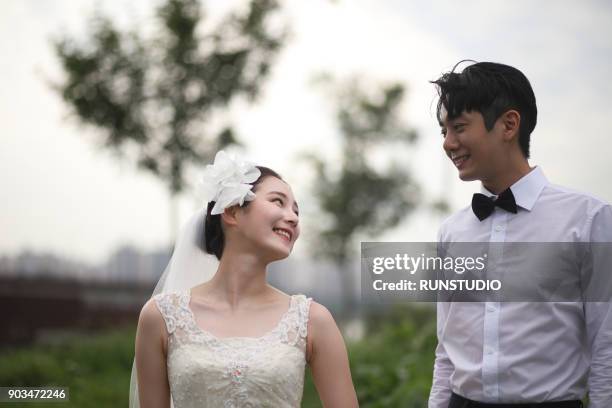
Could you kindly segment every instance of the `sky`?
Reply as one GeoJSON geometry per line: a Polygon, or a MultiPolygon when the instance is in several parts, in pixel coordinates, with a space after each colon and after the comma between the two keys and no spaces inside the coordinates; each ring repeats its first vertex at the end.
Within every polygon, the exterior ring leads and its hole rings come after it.
{"type": "MultiPolygon", "coordinates": [[[[428,83],[463,59],[503,62],[518,67],[532,81],[539,109],[538,124],[532,136],[532,165],[541,165],[549,180],[612,201],[611,165],[612,138],[606,131],[612,108],[607,99],[612,93],[612,83],[607,79],[612,71],[612,5],[604,1],[585,2],[540,0],[487,1],[325,0],[287,0],[283,11],[291,27],[291,38],[279,56],[257,105],[232,111],[239,135],[246,147],[242,153],[250,161],[277,169],[292,185],[302,209],[304,224],[307,228],[310,200],[306,172],[295,160],[299,152],[307,149],[333,161],[339,148],[332,101],[321,88],[312,85],[312,76],[326,71],[338,78],[357,77],[374,84],[401,81],[409,89],[402,109],[406,122],[419,132],[419,144],[406,155],[405,162],[423,186],[424,199],[446,198],[454,211],[467,205],[478,184],[461,182],[440,148],[442,142],[435,116],[435,89],[428,83]]],[[[63,33],[82,37],[89,16],[96,8],[112,16],[120,27],[133,27],[135,22],[146,30],[152,28],[152,1],[138,0],[128,4],[119,0],[53,0],[8,0],[0,8],[0,255],[16,254],[25,249],[51,252],[77,260],[99,262],[120,245],[129,244],[145,250],[165,245],[171,237],[169,197],[163,182],[98,148],[94,130],[80,126],[50,85],[62,78],[51,44],[51,39],[63,33]]],[[[440,217],[421,211],[380,239],[422,241],[434,241],[440,217]]],[[[245,1],[209,0],[204,5],[213,19],[228,9],[243,6],[245,1]]],[[[185,220],[201,204],[191,191],[179,200],[179,220],[185,220]]]]}

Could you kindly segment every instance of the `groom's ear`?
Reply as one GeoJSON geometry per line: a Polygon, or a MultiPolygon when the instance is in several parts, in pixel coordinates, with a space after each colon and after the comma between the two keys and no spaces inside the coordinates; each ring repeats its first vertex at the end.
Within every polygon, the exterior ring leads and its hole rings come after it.
{"type": "Polygon", "coordinates": [[[519,112],[513,109],[511,109],[502,114],[499,119],[501,123],[502,127],[502,136],[505,141],[510,142],[519,137],[519,131],[521,119],[519,112]]]}

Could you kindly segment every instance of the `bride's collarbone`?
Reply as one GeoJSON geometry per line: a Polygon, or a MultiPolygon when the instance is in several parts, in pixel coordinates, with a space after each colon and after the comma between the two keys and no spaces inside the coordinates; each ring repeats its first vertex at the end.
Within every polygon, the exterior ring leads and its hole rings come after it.
{"type": "Polygon", "coordinates": [[[289,311],[291,304],[290,298],[283,301],[269,302],[265,303],[240,306],[236,308],[212,304],[195,300],[190,303],[190,308],[193,314],[197,326],[202,330],[218,338],[235,337],[262,337],[275,329],[285,317],[289,311]]]}

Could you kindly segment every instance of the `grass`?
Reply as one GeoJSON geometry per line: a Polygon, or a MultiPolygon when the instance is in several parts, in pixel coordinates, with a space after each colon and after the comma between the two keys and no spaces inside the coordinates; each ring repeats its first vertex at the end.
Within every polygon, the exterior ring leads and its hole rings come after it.
{"type": "MultiPolygon", "coordinates": [[[[134,329],[121,329],[99,334],[72,333],[53,336],[31,347],[5,350],[0,354],[0,383],[4,386],[60,386],[69,388],[70,401],[53,403],[52,407],[111,407],[126,406],[129,392],[129,381],[134,349],[134,329]]],[[[39,403],[10,403],[11,407],[28,407],[35,406],[39,403]]]]}
{"type": "MultiPolygon", "coordinates": [[[[432,379],[435,345],[436,347],[435,314],[433,308],[413,305],[409,307],[398,308],[383,316],[371,316],[365,321],[368,327],[366,336],[363,340],[349,345],[348,349],[352,375],[361,408],[373,408],[392,407],[421,408],[426,406],[432,379]]],[[[309,373],[307,373],[302,408],[319,408],[321,404],[309,373]]]]}
{"type": "MultiPolygon", "coordinates": [[[[56,334],[32,346],[0,351],[0,386],[58,386],[69,387],[70,403],[52,403],[52,407],[124,407],[128,404],[129,383],[134,351],[134,327],[94,334],[80,333],[56,334]]],[[[367,336],[362,340],[348,346],[352,374],[361,407],[371,408],[386,407],[425,407],[431,382],[435,342],[435,322],[433,309],[413,306],[397,310],[384,316],[373,316],[367,319],[367,336]]],[[[321,405],[309,372],[307,371],[302,408],[314,408],[321,405]]],[[[38,406],[38,403],[10,403],[13,408],[38,406]]]]}

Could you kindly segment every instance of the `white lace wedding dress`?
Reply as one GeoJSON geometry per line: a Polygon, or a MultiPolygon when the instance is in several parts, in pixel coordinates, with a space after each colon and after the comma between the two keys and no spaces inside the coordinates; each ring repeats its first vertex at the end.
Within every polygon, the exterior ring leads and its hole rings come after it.
{"type": "Polygon", "coordinates": [[[275,328],[262,337],[240,337],[218,338],[198,326],[190,306],[190,291],[160,294],[153,297],[165,321],[169,336],[167,364],[169,382],[174,408],[192,408],[222,407],[226,408],[275,407],[298,408],[301,402],[305,368],[305,352],[309,309],[311,300],[303,295],[292,295],[289,308],[275,328]]]}

